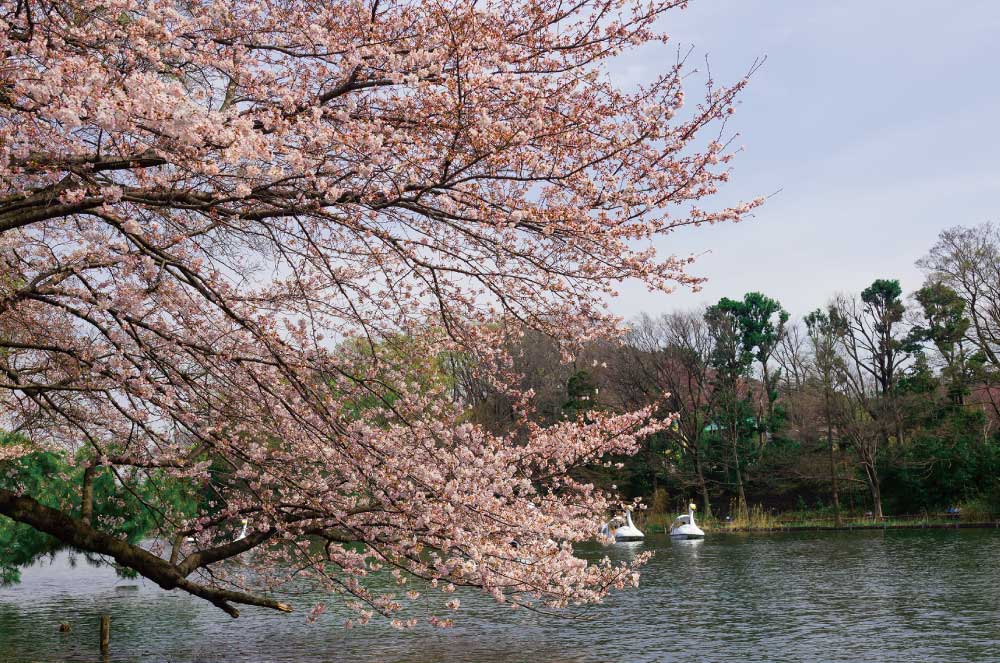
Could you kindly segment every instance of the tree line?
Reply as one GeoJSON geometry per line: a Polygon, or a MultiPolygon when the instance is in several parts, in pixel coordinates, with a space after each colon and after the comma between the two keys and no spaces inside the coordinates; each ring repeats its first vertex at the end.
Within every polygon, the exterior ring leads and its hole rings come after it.
{"type": "MultiPolygon", "coordinates": [[[[693,310],[639,316],[622,342],[589,342],[570,364],[563,361],[561,346],[539,333],[529,332],[511,342],[516,371],[536,399],[532,417],[542,425],[584,416],[592,410],[627,411],[654,404],[660,416],[675,415],[671,427],[646,439],[637,456],[618,459],[618,468],[591,467],[588,478],[614,484],[628,496],[649,498],[659,489],[677,502],[696,497],[706,514],[732,510],[745,513],[751,503],[786,509],[822,506],[840,523],[844,510],[869,511],[873,516],[939,510],[975,500],[984,509],[1000,510],[1000,227],[987,225],[946,229],[918,264],[926,277],[921,289],[907,296],[896,279],[880,277],[859,293],[837,294],[801,318],[793,318],[776,299],[755,291],[693,310]]],[[[517,418],[517,407],[453,361],[456,397],[471,404],[471,418],[496,430],[506,430],[517,418]]]]}

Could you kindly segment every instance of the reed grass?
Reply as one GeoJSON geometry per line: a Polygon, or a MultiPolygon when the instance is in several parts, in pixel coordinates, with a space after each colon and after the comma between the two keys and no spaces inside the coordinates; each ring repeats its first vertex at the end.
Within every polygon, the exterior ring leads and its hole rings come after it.
{"type": "MultiPolygon", "coordinates": [[[[832,509],[798,510],[775,513],[755,504],[741,514],[735,503],[730,505],[730,513],[735,514],[728,520],[713,515],[707,516],[696,514],[697,524],[707,532],[739,532],[830,528],[837,525],[832,509]]],[[[952,526],[963,523],[979,523],[994,524],[1000,521],[1000,516],[994,505],[985,500],[971,500],[959,504],[960,510],[958,517],[939,512],[887,516],[879,520],[868,513],[842,511],[840,527],[847,528],[874,527],[952,526]]],[[[667,532],[672,522],[682,511],[655,511],[651,510],[643,513],[639,521],[640,527],[651,533],[667,532]]]]}

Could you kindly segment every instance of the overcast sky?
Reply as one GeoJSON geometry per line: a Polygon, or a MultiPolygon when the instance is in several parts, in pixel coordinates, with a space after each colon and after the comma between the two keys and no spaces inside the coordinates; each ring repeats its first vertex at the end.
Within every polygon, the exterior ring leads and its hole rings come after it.
{"type": "MultiPolygon", "coordinates": [[[[759,55],[768,57],[765,66],[754,76],[729,127],[745,148],[733,163],[733,180],[716,200],[720,204],[777,192],[767,204],[746,223],[680,231],[657,244],[667,253],[709,252],[695,264],[693,272],[710,278],[702,292],[651,297],[640,285],[625,285],[611,307],[623,316],[687,308],[756,289],[776,298],[796,317],[823,304],[836,292],[858,292],[877,277],[899,278],[907,293],[919,287],[923,278],[913,263],[929,249],[941,228],[1000,220],[1000,135],[995,127],[1000,108],[1000,0],[836,0],[695,0],[686,11],[672,11],[664,22],[673,44],[627,55],[614,70],[624,83],[633,78],[647,80],[675,60],[677,44],[696,46],[691,62],[702,68],[707,53],[716,81],[736,80],[759,55]]],[[[688,91],[692,100],[702,89],[693,85],[688,91]]]]}

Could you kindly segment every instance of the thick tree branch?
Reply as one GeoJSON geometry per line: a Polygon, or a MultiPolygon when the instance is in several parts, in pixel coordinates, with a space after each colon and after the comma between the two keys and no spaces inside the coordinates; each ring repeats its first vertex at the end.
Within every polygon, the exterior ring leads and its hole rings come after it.
{"type": "MultiPolygon", "coordinates": [[[[109,556],[121,565],[134,570],[166,590],[181,589],[210,602],[234,617],[239,617],[239,612],[231,603],[259,606],[290,613],[293,609],[286,604],[264,597],[203,585],[189,580],[186,576],[196,569],[244,552],[253,546],[231,544],[207,551],[198,564],[188,564],[182,569],[139,547],[95,529],[88,524],[70,517],[60,511],[44,505],[29,497],[21,496],[6,490],[0,490],[0,514],[44,532],[64,544],[80,550],[109,556]]],[[[263,540],[259,533],[252,538],[263,540]]]]}
{"type": "Polygon", "coordinates": [[[186,557],[177,567],[182,575],[187,576],[199,568],[233,557],[248,551],[260,545],[272,537],[275,533],[274,528],[254,533],[236,541],[212,548],[196,552],[186,557]]]}
{"type": "Polygon", "coordinates": [[[94,504],[93,500],[94,496],[94,479],[97,471],[96,467],[91,465],[85,468],[83,475],[83,482],[81,492],[81,498],[80,521],[84,524],[89,526],[92,522],[93,510],[94,504]]]}

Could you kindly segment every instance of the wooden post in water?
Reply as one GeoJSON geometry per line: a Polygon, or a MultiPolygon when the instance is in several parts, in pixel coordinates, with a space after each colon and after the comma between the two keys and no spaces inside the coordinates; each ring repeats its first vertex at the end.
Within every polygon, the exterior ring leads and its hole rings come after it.
{"type": "Polygon", "coordinates": [[[110,616],[105,614],[100,616],[100,648],[102,653],[106,653],[108,651],[110,640],[110,616]]]}

